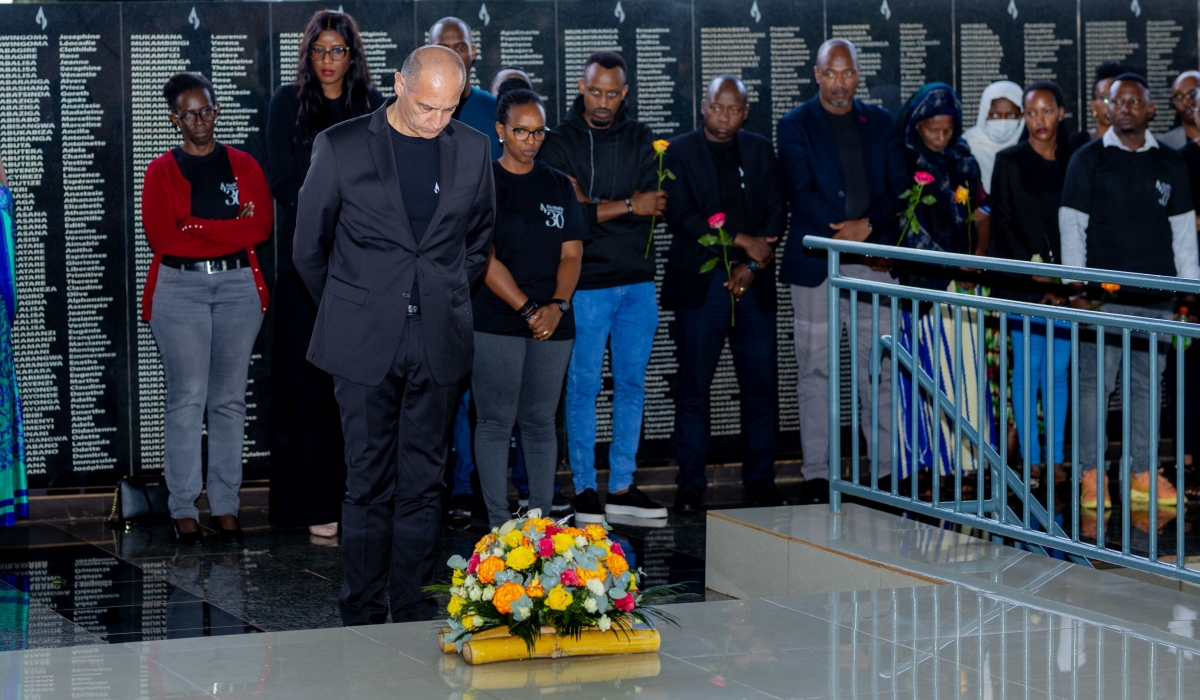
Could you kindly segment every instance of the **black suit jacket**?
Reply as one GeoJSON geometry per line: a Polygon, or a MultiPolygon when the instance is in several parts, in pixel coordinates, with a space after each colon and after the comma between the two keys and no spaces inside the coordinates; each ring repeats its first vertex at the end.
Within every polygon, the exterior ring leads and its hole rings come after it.
{"type": "MultiPolygon", "coordinates": [[[[706,298],[715,272],[700,274],[700,267],[715,254],[697,242],[702,235],[715,232],[708,226],[708,218],[721,210],[716,166],[702,128],[673,138],[663,162],[676,176],[675,180],[665,180],[663,187],[668,194],[665,220],[672,234],[672,240],[664,270],[661,304],[666,309],[681,310],[701,308],[706,298]]],[[[746,187],[744,193],[747,230],[741,232],[751,236],[782,237],[787,221],[787,206],[771,142],[762,136],[742,130],[737,135],[746,187]]],[[[764,312],[776,311],[776,264],[772,264],[757,273],[751,288],[755,299],[764,312]]],[[[735,249],[739,260],[745,259],[740,249],[735,249]]],[[[739,232],[726,230],[731,237],[739,232]]]]}
{"type": "Polygon", "coordinates": [[[402,337],[413,278],[419,276],[425,357],[435,381],[448,386],[467,374],[472,363],[473,325],[470,295],[472,285],[483,276],[490,251],[494,223],[495,201],[489,142],[485,136],[452,120],[439,136],[440,162],[440,192],[437,209],[419,245],[414,236],[400,189],[386,110],[395,97],[375,112],[332,127],[315,138],[311,166],[299,195],[293,257],[295,268],[320,308],[307,357],[315,366],[339,378],[369,386],[379,385],[392,365],[402,337]]]}

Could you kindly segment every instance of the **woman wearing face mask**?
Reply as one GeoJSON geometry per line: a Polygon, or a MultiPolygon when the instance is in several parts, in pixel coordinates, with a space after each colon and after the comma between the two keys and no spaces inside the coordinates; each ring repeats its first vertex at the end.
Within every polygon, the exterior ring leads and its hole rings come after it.
{"type": "MultiPolygon", "coordinates": [[[[988,248],[986,228],[974,224],[987,221],[989,216],[979,208],[986,198],[977,164],[962,136],[962,106],[954,89],[943,83],[931,83],[921,88],[907,103],[898,122],[909,174],[925,173],[933,178],[923,191],[937,200],[932,205],[919,204],[914,211],[920,228],[906,233],[899,244],[918,249],[984,256],[988,248]],[[960,187],[969,195],[965,203],[956,196],[960,187]]],[[[953,454],[955,424],[943,415],[937,422],[926,392],[913,393],[911,376],[902,370],[898,385],[899,436],[911,436],[912,402],[918,401],[918,441],[916,445],[901,437],[900,479],[908,478],[917,470],[936,466],[949,475],[961,458],[953,454]],[[933,455],[933,430],[940,430],[937,455],[933,455]]],[[[904,303],[901,308],[901,345],[917,356],[923,371],[933,374],[933,353],[939,353],[941,391],[955,397],[954,308],[944,307],[939,319],[928,304],[919,306],[919,318],[914,318],[911,304],[904,303]],[[942,324],[940,347],[933,345],[935,324],[942,324]]],[[[990,416],[978,417],[979,392],[987,389],[976,382],[978,363],[984,361],[983,348],[977,347],[978,313],[963,309],[961,325],[963,412],[966,423],[983,427],[988,440],[995,445],[990,416]]],[[[904,285],[968,294],[981,294],[970,273],[943,268],[921,269],[896,267],[904,285]],[[954,280],[941,276],[952,273],[954,280]]],[[[964,439],[961,460],[963,471],[974,470],[978,464],[978,456],[964,439]]]]}
{"type": "Polygon", "coordinates": [[[991,83],[983,92],[980,101],[976,125],[963,134],[973,156],[979,167],[983,187],[986,193],[991,193],[992,173],[996,154],[1018,142],[1024,122],[1021,118],[1022,88],[1009,80],[991,83]]]}
{"type": "MultiPolygon", "coordinates": [[[[1023,102],[1028,140],[997,153],[989,202],[992,209],[991,254],[996,257],[1025,261],[1034,260],[1060,264],[1061,254],[1058,215],[1065,174],[1072,151],[1062,130],[1066,102],[1060,86],[1051,81],[1035,81],[1025,88],[1023,102]]],[[[1047,348],[1045,319],[1031,318],[1029,354],[1026,358],[1022,317],[1014,315],[1007,320],[1013,354],[1012,393],[1013,416],[1023,456],[1027,449],[1032,472],[1038,474],[1043,468],[1042,442],[1038,439],[1036,415],[1028,418],[1032,436],[1025,434],[1025,373],[1028,366],[1030,408],[1036,407],[1039,388],[1045,401],[1047,386],[1047,348]]],[[[1047,421],[1046,429],[1055,465],[1064,464],[1064,441],[1070,350],[1069,324],[1057,322],[1053,343],[1053,421],[1047,421]]],[[[1064,307],[1068,295],[1062,285],[1044,277],[1025,278],[1007,277],[992,286],[993,296],[1064,307]]]]}

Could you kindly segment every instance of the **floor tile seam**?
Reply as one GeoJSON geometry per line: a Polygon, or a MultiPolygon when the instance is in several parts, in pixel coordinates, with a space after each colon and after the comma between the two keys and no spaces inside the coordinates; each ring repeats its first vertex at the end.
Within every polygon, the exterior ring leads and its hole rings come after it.
{"type": "Polygon", "coordinates": [[[829,619],[807,611],[790,608],[772,600],[760,598],[754,600],[759,600],[782,608],[788,611],[808,616],[822,622],[835,624],[844,629],[853,633],[862,634],[866,636],[880,641],[886,644],[893,644],[912,649],[916,648],[899,640],[892,640],[867,631],[855,628],[841,622],[835,622],[829,619]]]}
{"type": "MultiPolygon", "coordinates": [[[[711,675],[712,671],[696,664],[689,662],[687,657],[680,657],[664,652],[660,651],[658,653],[671,659],[678,661],[699,671],[702,673],[711,675]]],[[[784,699],[735,679],[724,679],[730,682],[751,690],[762,695],[779,700],[784,699]]],[[[726,654],[717,656],[728,656],[726,654]]]]}
{"type": "MultiPolygon", "coordinates": [[[[197,630],[221,630],[237,628],[242,630],[247,625],[221,625],[219,626],[174,628],[159,630],[165,633],[180,632],[185,632],[197,630]]],[[[208,638],[213,639],[226,636],[238,636],[264,634],[269,633],[254,625],[250,625],[257,631],[245,632],[241,635],[207,635],[208,638]]],[[[146,633],[139,631],[132,631],[128,632],[110,632],[104,633],[104,636],[116,636],[130,634],[146,633]]],[[[177,641],[170,639],[160,639],[156,640],[145,640],[148,642],[166,642],[177,641]]],[[[143,642],[123,642],[123,644],[135,644],[143,642]]],[[[192,639],[190,638],[180,638],[183,639],[192,639]]]]}
{"type": "MultiPolygon", "coordinates": [[[[369,636],[365,634],[356,627],[343,627],[341,628],[328,628],[331,629],[339,629],[351,632],[366,640],[378,645],[392,652],[421,665],[423,667],[438,670],[438,665],[427,663],[392,646],[381,640],[369,636]]],[[[377,625],[372,625],[369,627],[377,627],[377,625]]]]}

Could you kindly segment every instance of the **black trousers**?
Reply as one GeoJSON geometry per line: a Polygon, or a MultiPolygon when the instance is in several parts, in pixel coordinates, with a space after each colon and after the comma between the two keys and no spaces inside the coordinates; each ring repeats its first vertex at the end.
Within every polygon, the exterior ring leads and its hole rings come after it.
{"type": "Polygon", "coordinates": [[[434,380],[425,359],[421,322],[418,316],[406,321],[404,334],[391,369],[379,386],[363,386],[336,377],[334,389],[339,406],[346,446],[347,488],[343,507],[342,559],[345,580],[339,598],[343,620],[347,626],[387,622],[386,584],[393,622],[433,619],[437,603],[420,589],[434,583],[437,547],[440,539],[443,480],[449,441],[449,419],[458,386],[440,387],[434,380]]]}

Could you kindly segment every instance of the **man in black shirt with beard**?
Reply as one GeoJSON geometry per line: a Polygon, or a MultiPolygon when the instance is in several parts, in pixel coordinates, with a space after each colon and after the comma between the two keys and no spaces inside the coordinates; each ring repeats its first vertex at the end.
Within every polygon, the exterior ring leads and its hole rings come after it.
{"type": "Polygon", "coordinates": [[[774,248],[786,225],[786,204],[770,139],[741,130],[749,113],[746,86],[734,75],[719,75],[710,82],[701,105],[703,128],[672,139],[664,161],[677,178],[663,184],[669,196],[665,219],[673,235],[662,288],[662,307],[675,311],[679,371],[676,384],[675,447],[680,469],[675,510],[684,515],[698,512],[706,485],[705,469],[709,427],[709,390],[725,340],[728,336],[740,387],[742,437],[746,448],[742,476],[752,502],[768,507],[789,504],[774,483],[775,439],[775,318],[776,304],[774,248]],[[721,264],[707,273],[699,272],[704,263],[720,253],[699,243],[701,237],[714,233],[707,220],[718,212],[726,215],[725,231],[734,238],[731,278],[721,264]],[[737,300],[731,316],[730,294],[737,300]]]}

